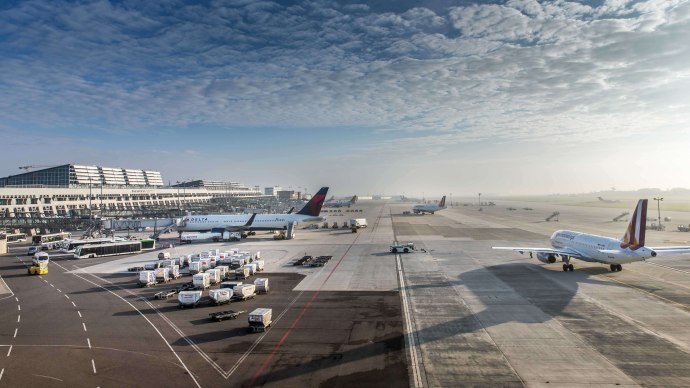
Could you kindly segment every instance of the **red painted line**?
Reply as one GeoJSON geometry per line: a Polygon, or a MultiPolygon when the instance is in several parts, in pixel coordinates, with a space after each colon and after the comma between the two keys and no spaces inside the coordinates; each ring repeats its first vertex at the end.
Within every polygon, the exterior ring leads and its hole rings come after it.
{"type": "MultiPolygon", "coordinates": [[[[358,234],[353,242],[339,260],[335,267],[331,270],[329,274],[312,297],[302,309],[296,319],[292,323],[266,360],[262,364],[253,377],[248,387],[252,387],[258,378],[266,368],[289,335],[302,318],[313,302],[317,298],[326,282],[327,282],[358,239],[361,234],[358,234]]],[[[383,206],[381,212],[377,220],[377,225],[383,213],[383,206]]]]}

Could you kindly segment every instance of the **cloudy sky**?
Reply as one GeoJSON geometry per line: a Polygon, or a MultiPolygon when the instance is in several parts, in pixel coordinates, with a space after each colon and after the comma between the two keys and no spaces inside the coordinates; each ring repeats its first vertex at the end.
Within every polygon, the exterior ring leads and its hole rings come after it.
{"type": "Polygon", "coordinates": [[[19,173],[17,166],[74,163],[161,170],[167,182],[192,178],[229,179],[249,184],[306,187],[313,192],[320,185],[330,185],[336,193],[439,194],[580,192],[610,188],[690,187],[690,4],[689,0],[417,1],[181,1],[0,1],[0,176],[19,173]]]}

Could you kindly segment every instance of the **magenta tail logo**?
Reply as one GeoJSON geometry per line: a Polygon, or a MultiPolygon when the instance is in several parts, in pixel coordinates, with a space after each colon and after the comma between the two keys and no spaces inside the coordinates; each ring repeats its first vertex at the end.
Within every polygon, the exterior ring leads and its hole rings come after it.
{"type": "Polygon", "coordinates": [[[639,201],[624,235],[621,242],[620,247],[624,249],[628,248],[632,250],[636,250],[644,246],[645,242],[647,207],[647,199],[641,199],[639,201]]]}
{"type": "Polygon", "coordinates": [[[328,187],[322,187],[311,199],[297,214],[306,215],[315,217],[319,216],[322,207],[326,197],[328,189],[328,187]]]}

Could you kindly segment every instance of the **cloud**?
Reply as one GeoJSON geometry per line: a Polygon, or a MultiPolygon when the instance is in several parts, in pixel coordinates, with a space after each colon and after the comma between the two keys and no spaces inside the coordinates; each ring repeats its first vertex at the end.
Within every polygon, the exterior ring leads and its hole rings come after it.
{"type": "Polygon", "coordinates": [[[1,121],[42,128],[90,128],[101,132],[131,134],[163,129],[173,132],[196,125],[215,126],[239,130],[264,127],[302,127],[326,130],[357,127],[391,135],[390,141],[369,145],[373,148],[393,150],[400,145],[423,144],[444,147],[489,139],[504,141],[571,139],[597,141],[635,133],[670,130],[690,124],[689,66],[690,4],[679,0],[608,0],[595,7],[572,1],[512,0],[498,4],[481,3],[446,9],[411,8],[399,13],[374,11],[366,4],[344,5],[329,0],[287,3],[239,1],[198,4],[176,1],[150,3],[97,1],[80,3],[33,0],[0,11],[0,32],[6,37],[0,44],[1,121]]]}

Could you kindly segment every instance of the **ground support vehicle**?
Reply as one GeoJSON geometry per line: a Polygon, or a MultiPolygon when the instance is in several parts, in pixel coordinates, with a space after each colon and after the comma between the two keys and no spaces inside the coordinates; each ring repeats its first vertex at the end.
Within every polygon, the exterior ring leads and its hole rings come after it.
{"type": "Polygon", "coordinates": [[[28,268],[27,273],[30,275],[43,275],[48,274],[48,267],[47,262],[39,262],[41,263],[33,264],[29,267],[28,268]]]}
{"type": "Polygon", "coordinates": [[[174,296],[178,293],[176,289],[171,289],[173,290],[162,291],[155,294],[154,297],[156,299],[167,299],[174,296]]]}
{"type": "Polygon", "coordinates": [[[241,314],[245,312],[244,310],[238,311],[230,310],[226,310],[228,311],[224,311],[212,313],[209,314],[210,319],[217,321],[227,320],[231,319],[235,319],[241,314]]]}
{"type": "Polygon", "coordinates": [[[272,309],[268,308],[258,308],[249,313],[248,318],[249,328],[252,333],[261,332],[265,331],[271,325],[272,321],[272,309]]]}
{"type": "Polygon", "coordinates": [[[407,253],[415,251],[415,248],[414,243],[408,243],[406,244],[394,244],[390,246],[390,252],[393,253],[407,253]]]}

